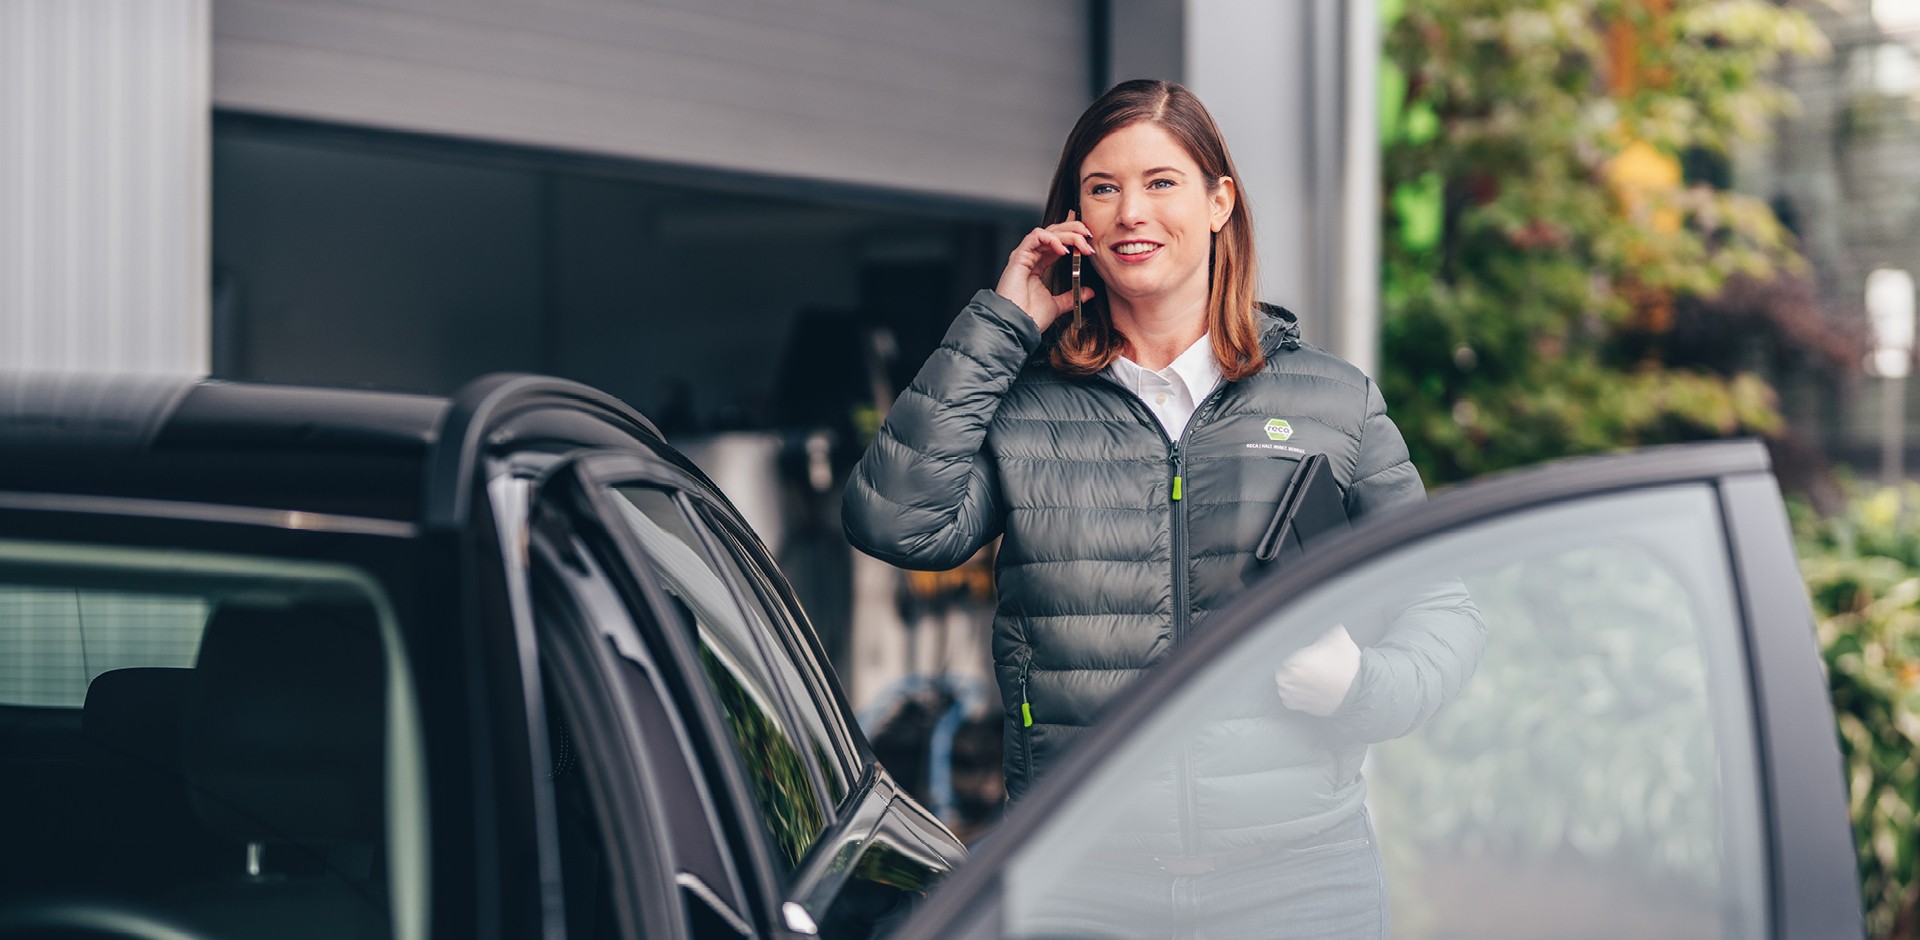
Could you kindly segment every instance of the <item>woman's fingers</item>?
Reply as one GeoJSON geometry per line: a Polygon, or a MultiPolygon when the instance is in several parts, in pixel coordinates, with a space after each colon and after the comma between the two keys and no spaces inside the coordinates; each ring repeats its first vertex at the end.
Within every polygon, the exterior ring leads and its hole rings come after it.
{"type": "MultiPolygon", "coordinates": [[[[1046,273],[1068,254],[1076,251],[1090,255],[1095,251],[1089,229],[1070,214],[1068,220],[1056,225],[1032,229],[1010,255],[996,291],[1022,308],[1044,329],[1054,319],[1072,308],[1074,301],[1071,291],[1053,295],[1046,281],[1046,273]]],[[[1081,298],[1083,303],[1094,296],[1093,289],[1082,287],[1081,298]]]]}
{"type": "Polygon", "coordinates": [[[1063,234],[1037,229],[1015,254],[1013,263],[1026,265],[1033,277],[1040,278],[1058,261],[1081,246],[1063,234]]]}
{"type": "Polygon", "coordinates": [[[1089,227],[1074,218],[1073,213],[1070,212],[1067,220],[1049,227],[1045,230],[1066,240],[1075,248],[1086,254],[1094,254],[1095,250],[1092,240],[1092,232],[1089,227]]]}
{"type": "Polygon", "coordinates": [[[1070,211],[1066,220],[1063,224],[1071,231],[1079,235],[1083,241],[1085,249],[1090,252],[1094,251],[1092,240],[1094,236],[1091,228],[1077,218],[1076,212],[1070,211]]]}
{"type": "Polygon", "coordinates": [[[1049,230],[1036,228],[1022,242],[1012,255],[1015,260],[1031,257],[1031,262],[1036,268],[1068,253],[1069,249],[1061,236],[1049,230]]]}

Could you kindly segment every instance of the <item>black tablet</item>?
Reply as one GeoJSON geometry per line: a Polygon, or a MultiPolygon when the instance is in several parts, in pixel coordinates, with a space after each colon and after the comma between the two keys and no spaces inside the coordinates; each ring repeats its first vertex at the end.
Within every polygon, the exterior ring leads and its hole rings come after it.
{"type": "Polygon", "coordinates": [[[1329,532],[1347,530],[1348,523],[1343,496],[1335,480],[1327,458],[1322,454],[1312,454],[1302,460],[1283,492],[1267,530],[1255,549],[1255,558],[1267,564],[1284,555],[1299,554],[1307,544],[1329,532]]]}

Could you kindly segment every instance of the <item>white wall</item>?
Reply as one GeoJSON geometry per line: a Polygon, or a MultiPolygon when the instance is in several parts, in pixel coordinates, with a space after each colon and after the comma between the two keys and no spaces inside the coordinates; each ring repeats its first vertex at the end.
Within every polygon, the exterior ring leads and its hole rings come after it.
{"type": "Polygon", "coordinates": [[[208,370],[208,0],[6,0],[0,3],[0,368],[203,374],[208,370]]]}

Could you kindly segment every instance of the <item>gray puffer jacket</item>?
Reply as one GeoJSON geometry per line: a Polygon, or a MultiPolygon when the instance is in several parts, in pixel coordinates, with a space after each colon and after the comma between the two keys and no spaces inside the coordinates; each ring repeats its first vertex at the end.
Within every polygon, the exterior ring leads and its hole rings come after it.
{"type": "MultiPolygon", "coordinates": [[[[1005,768],[1009,793],[1015,798],[1098,718],[1118,693],[1267,570],[1251,555],[1295,466],[1308,453],[1327,453],[1353,519],[1425,498],[1421,483],[1376,388],[1362,371],[1301,341],[1291,314],[1269,309],[1260,326],[1267,367],[1238,382],[1224,383],[1201,402],[1181,439],[1174,442],[1133,394],[1103,377],[1070,379],[1050,367],[1032,318],[997,293],[979,292],[894,407],[848,484],[843,522],[854,546],[907,569],[949,569],[1004,532],[998,555],[993,657],[1005,711],[1005,768]]],[[[1363,651],[1360,672],[1340,709],[1326,720],[1288,711],[1273,693],[1217,727],[1201,729],[1178,782],[1169,768],[1166,818],[1146,819],[1124,844],[1145,852],[1205,854],[1310,836],[1354,812],[1365,795],[1358,768],[1367,743],[1397,738],[1419,726],[1459,689],[1477,664],[1485,630],[1470,600],[1458,590],[1437,595],[1397,618],[1385,640],[1363,651]],[[1206,807],[1232,807],[1210,820],[1206,807]]]]}

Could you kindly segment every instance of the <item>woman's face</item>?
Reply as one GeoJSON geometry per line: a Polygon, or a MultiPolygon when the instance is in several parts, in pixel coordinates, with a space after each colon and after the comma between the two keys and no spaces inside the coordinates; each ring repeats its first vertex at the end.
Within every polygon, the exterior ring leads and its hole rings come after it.
{"type": "Polygon", "coordinates": [[[1141,123],[1113,132],[1090,151],[1080,167],[1079,214],[1091,231],[1097,252],[1092,260],[1112,297],[1126,301],[1188,300],[1189,293],[1206,298],[1211,237],[1224,226],[1234,207],[1234,183],[1226,177],[1210,192],[1200,169],[1175,138],[1157,124],[1141,123]]]}

